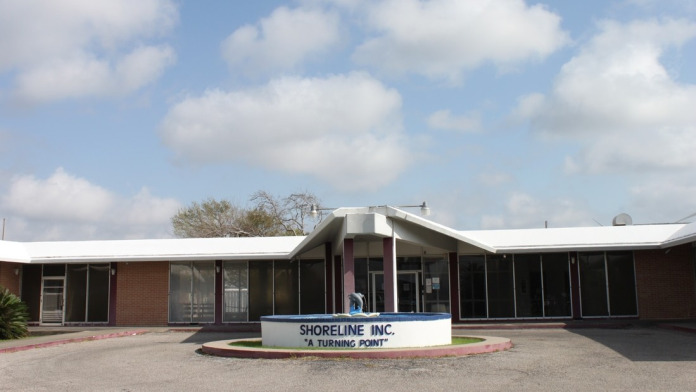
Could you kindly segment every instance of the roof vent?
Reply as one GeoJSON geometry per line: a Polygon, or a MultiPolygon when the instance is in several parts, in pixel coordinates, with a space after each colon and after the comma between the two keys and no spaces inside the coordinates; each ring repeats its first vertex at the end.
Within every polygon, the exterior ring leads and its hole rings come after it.
{"type": "Polygon", "coordinates": [[[632,225],[632,220],[631,216],[625,213],[621,213],[613,218],[612,225],[615,226],[623,226],[632,225]]]}

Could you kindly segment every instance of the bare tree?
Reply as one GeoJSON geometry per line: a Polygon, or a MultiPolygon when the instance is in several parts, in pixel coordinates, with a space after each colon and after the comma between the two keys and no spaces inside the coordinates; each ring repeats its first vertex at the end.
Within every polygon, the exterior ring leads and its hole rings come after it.
{"type": "Polygon", "coordinates": [[[307,234],[306,227],[307,220],[310,220],[310,206],[319,204],[319,199],[313,194],[308,192],[294,193],[284,198],[278,198],[265,191],[258,191],[252,195],[251,201],[255,204],[256,208],[265,211],[270,215],[278,218],[283,229],[287,235],[303,235],[307,234]]]}
{"type": "Polygon", "coordinates": [[[172,223],[174,234],[179,237],[192,238],[229,237],[235,237],[250,236],[250,233],[242,227],[241,222],[245,212],[227,200],[218,200],[210,198],[200,203],[194,202],[189,206],[180,209],[172,219],[172,223]]]}
{"type": "Polygon", "coordinates": [[[296,193],[284,198],[277,198],[264,191],[258,191],[252,195],[251,201],[255,206],[250,209],[240,208],[227,200],[217,200],[211,197],[200,203],[194,202],[189,206],[180,209],[172,219],[173,232],[177,237],[192,238],[269,236],[304,235],[311,205],[318,204],[318,199],[311,192],[296,193]]]}

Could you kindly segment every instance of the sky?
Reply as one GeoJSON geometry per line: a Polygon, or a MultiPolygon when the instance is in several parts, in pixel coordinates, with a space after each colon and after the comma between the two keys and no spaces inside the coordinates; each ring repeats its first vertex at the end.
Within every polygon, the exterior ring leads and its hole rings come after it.
{"type": "Polygon", "coordinates": [[[172,238],[171,217],[180,209],[209,198],[227,199],[242,207],[250,207],[250,196],[261,189],[281,198],[295,192],[312,192],[326,208],[429,203],[432,220],[460,230],[611,225],[612,217],[627,212],[635,223],[673,223],[696,212],[696,4],[692,0],[535,1],[527,0],[303,0],[293,1],[83,0],[0,0],[0,99],[0,217],[5,219],[5,240],[26,241],[172,238]]]}

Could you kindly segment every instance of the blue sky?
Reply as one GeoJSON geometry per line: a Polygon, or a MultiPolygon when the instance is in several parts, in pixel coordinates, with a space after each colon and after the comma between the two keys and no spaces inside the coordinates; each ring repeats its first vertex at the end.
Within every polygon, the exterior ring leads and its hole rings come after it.
{"type": "Polygon", "coordinates": [[[229,199],[244,207],[253,191],[264,190],[279,196],[306,190],[319,196],[324,207],[418,204],[426,200],[432,209],[432,220],[460,229],[550,227],[610,224],[613,216],[626,211],[636,223],[674,222],[696,211],[696,4],[686,0],[562,1],[364,0],[234,1],[105,0],[21,1],[0,0],[0,36],[13,38],[0,40],[0,217],[6,218],[6,240],[28,241],[148,238],[171,237],[170,219],[180,207],[211,197],[229,199]]]}

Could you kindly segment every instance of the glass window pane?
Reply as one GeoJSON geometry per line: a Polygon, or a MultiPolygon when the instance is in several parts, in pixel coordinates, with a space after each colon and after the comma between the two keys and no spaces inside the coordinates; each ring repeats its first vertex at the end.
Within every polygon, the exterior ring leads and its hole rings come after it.
{"type": "Polygon", "coordinates": [[[546,317],[571,317],[571,302],[569,270],[569,259],[567,253],[558,253],[556,254],[543,254],[542,258],[544,289],[544,304],[546,317]]]}
{"type": "Polygon", "coordinates": [[[474,255],[472,256],[459,256],[459,263],[460,297],[460,308],[461,318],[487,318],[486,302],[485,256],[481,255],[474,255]]]}
{"type": "Polygon", "coordinates": [[[512,257],[507,258],[502,255],[488,255],[486,264],[487,276],[488,308],[488,318],[509,318],[514,317],[514,302],[512,257]]]}
{"type": "Polygon", "coordinates": [[[611,315],[637,315],[637,310],[633,256],[631,252],[607,252],[607,271],[609,283],[610,311],[611,315]]]}
{"type": "Polygon", "coordinates": [[[22,265],[21,300],[27,304],[29,317],[29,321],[34,321],[38,322],[40,318],[40,298],[42,274],[42,265],[22,265]]]}
{"type": "Polygon", "coordinates": [[[223,281],[224,289],[223,304],[224,302],[223,321],[228,322],[240,322],[247,321],[248,299],[248,289],[247,284],[248,280],[247,261],[228,261],[224,263],[224,277],[223,281]]]}
{"type": "Polygon", "coordinates": [[[580,253],[579,258],[580,278],[582,313],[583,316],[608,316],[605,267],[604,252],[594,252],[592,253],[580,253]]]}
{"type": "Polygon", "coordinates": [[[86,322],[86,316],[87,272],[88,267],[87,264],[71,264],[67,266],[67,275],[66,282],[67,288],[66,292],[65,317],[65,322],[86,322]]]}
{"type": "Polygon", "coordinates": [[[447,257],[428,257],[423,259],[424,277],[425,286],[424,289],[425,312],[449,312],[450,307],[449,300],[450,289],[449,284],[449,265],[447,257]]]}
{"type": "Polygon", "coordinates": [[[299,313],[299,298],[298,261],[287,262],[289,261],[275,261],[275,275],[274,284],[275,314],[286,315],[299,313]]]}
{"type": "Polygon", "coordinates": [[[249,321],[260,321],[260,317],[264,315],[273,315],[273,261],[249,261],[249,321]]]}
{"type": "Polygon", "coordinates": [[[92,322],[108,322],[109,298],[110,264],[90,264],[89,269],[88,294],[88,308],[87,321],[92,322]]]}
{"type": "Polygon", "coordinates": [[[170,262],[170,301],[169,305],[170,317],[170,322],[191,322],[191,295],[192,271],[190,262],[170,262]]]}
{"type": "Polygon", "coordinates": [[[421,266],[421,257],[397,257],[397,271],[421,271],[422,267],[421,266]]]}
{"type": "Polygon", "coordinates": [[[539,255],[529,254],[514,255],[515,289],[516,299],[517,317],[543,317],[543,306],[541,274],[541,261],[539,255]]]}
{"type": "MultiPolygon", "coordinates": [[[[300,298],[301,304],[300,309],[302,314],[321,314],[325,313],[325,271],[324,260],[300,260],[300,298]]],[[[367,263],[362,261],[362,269],[365,275],[367,274],[367,263]]],[[[357,270],[359,269],[356,262],[356,290],[358,286],[357,270]]]]}
{"type": "Polygon", "coordinates": [[[383,272],[383,258],[379,257],[379,258],[374,257],[376,258],[371,257],[370,259],[369,257],[369,271],[374,272],[383,272]]]}
{"type": "MultiPolygon", "coordinates": [[[[363,294],[367,303],[363,305],[365,311],[371,309],[369,305],[371,298],[369,286],[368,273],[368,260],[365,258],[354,258],[355,278],[355,292],[363,294]]],[[[303,308],[302,310],[304,314],[305,313],[303,308]]]]}
{"type": "Polygon", "coordinates": [[[215,304],[215,261],[194,261],[192,264],[193,279],[192,294],[193,304],[192,317],[191,321],[194,323],[214,322],[215,304]]]}
{"type": "Polygon", "coordinates": [[[46,277],[61,277],[65,276],[65,264],[46,264],[44,265],[43,266],[43,276],[46,277]]]}

